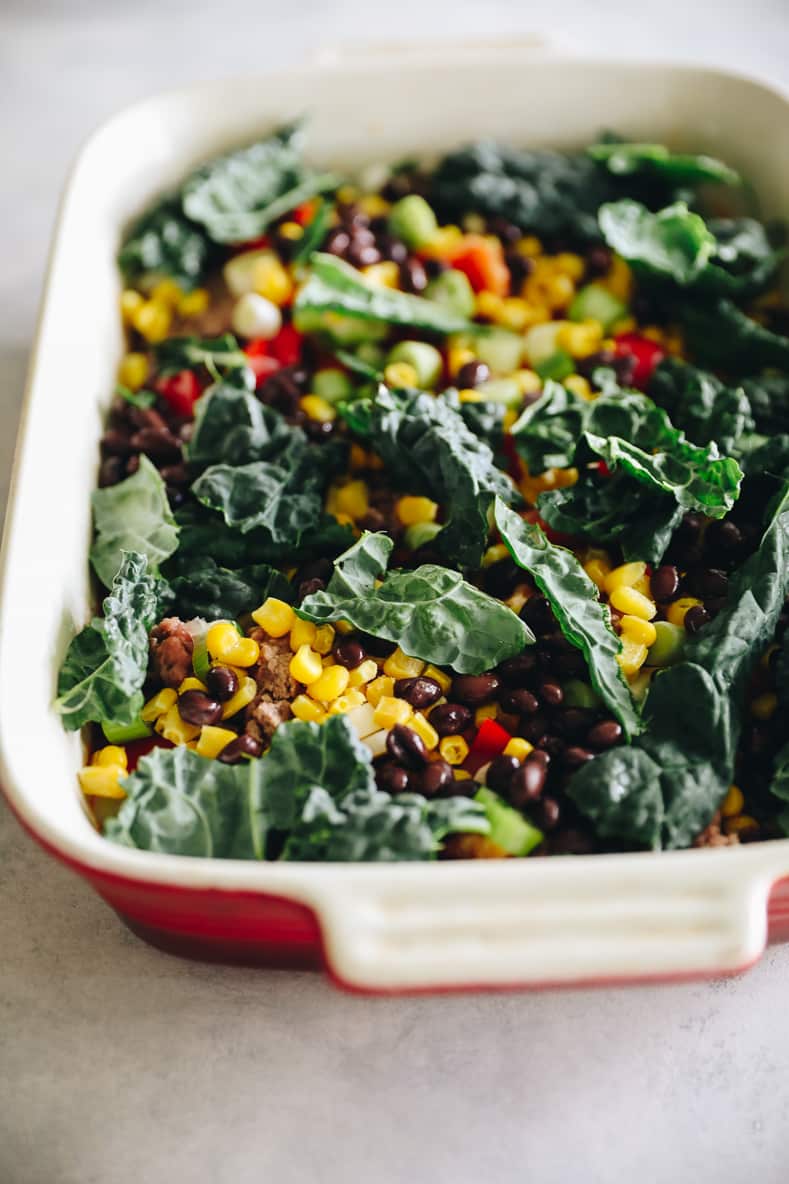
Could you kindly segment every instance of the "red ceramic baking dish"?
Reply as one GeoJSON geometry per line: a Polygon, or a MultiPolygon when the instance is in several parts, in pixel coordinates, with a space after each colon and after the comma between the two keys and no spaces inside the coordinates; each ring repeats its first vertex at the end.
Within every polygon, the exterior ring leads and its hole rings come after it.
{"type": "Polygon", "coordinates": [[[325,56],[323,62],[275,75],[199,86],[149,99],[120,113],[93,135],[76,163],[62,204],[30,373],[4,542],[0,628],[0,723],[3,785],[13,811],[41,844],[87,879],[138,934],[171,951],[254,962],[323,965],[344,985],[370,992],[516,986],[665,978],[736,971],[757,960],[768,939],[789,938],[789,841],[678,853],[397,865],[262,864],[160,855],[116,846],[96,834],[83,807],[75,773],[82,759],[78,737],[64,733],[52,706],[56,672],[68,639],[91,612],[87,557],[98,437],[122,346],[115,255],[123,225],[152,197],[206,157],[302,113],[309,113],[315,163],[345,168],[445,148],[484,134],[528,145],[568,147],[589,142],[600,128],[625,125],[629,136],[722,155],[754,180],[768,214],[787,210],[789,194],[789,103],[786,96],[747,79],[708,69],[584,60],[517,44],[325,56]]]}

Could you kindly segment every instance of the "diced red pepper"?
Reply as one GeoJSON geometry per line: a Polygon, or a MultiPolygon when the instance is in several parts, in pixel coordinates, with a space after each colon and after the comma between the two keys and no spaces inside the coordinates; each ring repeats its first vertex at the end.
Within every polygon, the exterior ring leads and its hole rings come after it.
{"type": "Polygon", "coordinates": [[[315,215],[317,207],[317,203],[315,199],[309,199],[296,207],[293,213],[293,220],[302,226],[308,225],[312,220],[315,215]]]}
{"type": "Polygon", "coordinates": [[[277,359],[269,355],[270,342],[264,338],[249,340],[244,351],[248,360],[248,365],[255,375],[256,381],[256,388],[260,387],[274,372],[280,368],[281,364],[277,359]]]}
{"type": "Polygon", "coordinates": [[[513,436],[508,432],[503,436],[502,449],[507,461],[507,470],[509,474],[516,482],[519,481],[523,474],[520,458],[517,452],[513,436]]]}
{"type": "Polygon", "coordinates": [[[642,390],[646,388],[653,371],[658,364],[665,356],[665,351],[655,342],[636,333],[624,333],[614,339],[614,350],[617,357],[625,357],[630,356],[636,359],[636,364],[633,376],[633,385],[642,390]]]}
{"type": "Polygon", "coordinates": [[[155,385],[156,389],[167,402],[175,415],[186,418],[192,415],[195,401],[202,395],[202,387],[196,374],[190,370],[183,370],[177,373],[157,378],[155,385]]]}
{"type": "Polygon", "coordinates": [[[612,471],[608,466],[605,461],[601,460],[595,463],[592,467],[596,467],[600,475],[604,477],[609,477],[612,475],[612,471]]]}
{"type": "Polygon", "coordinates": [[[579,541],[576,536],[555,530],[552,528],[541,518],[537,509],[533,509],[527,511],[523,516],[525,521],[539,526],[550,542],[556,545],[566,547],[572,549],[579,541]]]}
{"type": "Polygon", "coordinates": [[[464,272],[475,292],[486,290],[502,297],[508,296],[510,285],[510,272],[505,262],[501,245],[498,241],[494,242],[480,235],[469,234],[461,238],[449,257],[449,261],[454,268],[464,272]]]}
{"type": "Polygon", "coordinates": [[[254,250],[261,250],[270,248],[272,244],[271,239],[269,235],[262,235],[254,239],[234,244],[231,249],[234,253],[239,254],[254,250]]]}
{"type": "Polygon", "coordinates": [[[487,719],[482,722],[472,743],[464,765],[472,775],[481,767],[489,762],[502,753],[512,737],[502,726],[492,719],[487,719]]]}
{"type": "Polygon", "coordinates": [[[286,324],[269,343],[270,354],[283,366],[289,366],[297,364],[301,357],[304,337],[292,324],[286,324]]]}
{"type": "Polygon", "coordinates": [[[133,772],[141,758],[147,755],[156,748],[168,748],[173,747],[172,743],[159,736],[153,736],[129,742],[124,746],[127,757],[127,767],[129,772],[133,772]]]}

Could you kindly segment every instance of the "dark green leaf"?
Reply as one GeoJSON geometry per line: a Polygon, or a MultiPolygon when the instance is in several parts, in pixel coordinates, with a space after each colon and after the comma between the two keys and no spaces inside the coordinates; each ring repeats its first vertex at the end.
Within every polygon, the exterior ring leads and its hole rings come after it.
{"type": "Polygon", "coordinates": [[[219,565],[210,555],[195,558],[177,553],[167,564],[166,574],[174,601],[173,613],[186,620],[196,616],[210,620],[239,618],[243,613],[252,611],[270,596],[289,602],[293,597],[293,591],[286,577],[268,564],[255,564],[233,570],[219,565]]]}
{"type": "Polygon", "coordinates": [[[756,322],[728,299],[718,299],[712,306],[686,300],[677,305],[675,311],[684,328],[687,346],[694,360],[700,365],[724,370],[733,376],[751,374],[767,367],[789,370],[789,338],[780,336],[756,322]]]}
{"type": "Polygon", "coordinates": [[[718,182],[730,185],[738,184],[741,180],[736,172],[719,160],[702,154],[673,153],[663,145],[643,143],[610,141],[593,145],[587,150],[593,159],[604,164],[612,174],[619,176],[643,172],[652,173],[678,185],[695,185],[706,182],[718,182]]]}
{"type": "Polygon", "coordinates": [[[740,438],[754,426],[749,399],[742,388],[726,386],[713,375],[674,358],[667,358],[656,367],[651,378],[648,390],[655,402],[668,413],[673,423],[695,441],[704,444],[715,441],[723,453],[738,455],[736,451],[740,438]]]}
{"type": "Polygon", "coordinates": [[[116,384],[115,393],[133,406],[142,409],[148,409],[152,407],[156,401],[156,393],[152,391],[142,389],[137,391],[133,391],[121,384],[116,384]]]}
{"type": "Polygon", "coordinates": [[[196,336],[170,337],[154,346],[154,355],[157,368],[163,376],[185,370],[198,370],[203,366],[215,380],[224,377],[238,385],[254,389],[254,376],[248,364],[248,360],[233,334],[227,333],[214,338],[201,338],[196,336]]]}
{"type": "Polygon", "coordinates": [[[117,257],[125,282],[149,285],[161,278],[173,279],[183,290],[191,290],[202,281],[212,259],[213,249],[203,230],[184,217],[178,197],[167,197],[158,202],[133,224],[117,257]]]}
{"type": "Polygon", "coordinates": [[[335,208],[333,203],[321,199],[313,216],[306,227],[302,236],[298,241],[291,258],[292,263],[297,264],[306,262],[314,252],[318,251],[323,244],[332,222],[332,218],[335,208]]]}
{"type": "Polygon", "coordinates": [[[317,623],[346,620],[356,628],[399,645],[406,654],[437,665],[449,665],[459,673],[481,673],[519,652],[534,639],[525,625],[510,608],[464,581],[458,572],[429,563],[413,570],[388,573],[379,587],[371,586],[372,573],[389,554],[388,540],[376,542],[377,537],[364,534],[357,544],[335,561],[335,573],[326,589],[307,596],[296,613],[317,623]]]}
{"type": "Polygon", "coordinates": [[[654,214],[639,202],[627,199],[602,205],[599,212],[600,226],[607,244],[629,263],[683,286],[691,285],[705,269],[715,251],[715,240],[702,218],[680,201],[654,214]]]}
{"type": "Polygon", "coordinates": [[[201,558],[208,554],[223,567],[237,569],[260,563],[278,564],[286,561],[290,564],[323,557],[333,558],[347,548],[353,540],[353,533],[348,526],[341,526],[333,516],[321,513],[299,539],[297,544],[274,544],[268,530],[262,528],[243,533],[227,526],[222,516],[202,506],[197,502],[189,502],[177,510],[179,529],[178,560],[186,557],[201,558]]]}
{"type": "Polygon", "coordinates": [[[572,552],[549,542],[539,526],[528,524],[496,498],[494,516],[502,538],[515,562],[529,574],[549,601],[565,638],[582,652],[586,660],[592,685],[609,711],[620,721],[628,741],[639,731],[640,723],[628,686],[617,660],[622,644],[612,628],[609,609],[600,602],[598,590],[572,552]]]}
{"type": "Polygon", "coordinates": [[[110,592],[103,602],[103,616],[95,618],[71,641],[60,669],[55,706],[62,716],[64,727],[73,731],[90,721],[110,721],[126,725],[133,721],[143,703],[142,690],[148,663],[148,631],[157,619],[161,582],[146,572],[147,560],[144,554],[124,553],[110,592]]]}
{"type": "Polygon", "coordinates": [[[239,465],[270,458],[280,451],[293,432],[284,419],[276,410],[263,404],[252,393],[233,385],[222,382],[208,389],[196,404],[193,434],[187,448],[188,461],[193,465],[202,467],[219,463],[239,465]]]}
{"type": "Polygon", "coordinates": [[[90,558],[98,577],[106,587],[110,586],[120,566],[123,551],[135,552],[146,556],[152,571],[178,547],[178,529],[169,506],[164,483],[152,463],[142,454],[138,470],[119,484],[94,491],[92,501],[96,538],[91,549],[90,558]]]}

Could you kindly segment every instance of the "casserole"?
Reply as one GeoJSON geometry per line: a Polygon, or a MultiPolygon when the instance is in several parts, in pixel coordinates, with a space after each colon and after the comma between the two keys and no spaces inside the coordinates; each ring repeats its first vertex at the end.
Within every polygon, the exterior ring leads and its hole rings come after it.
{"type": "MultiPolygon", "coordinates": [[[[301,111],[310,112],[314,162],[352,168],[369,161],[440,149],[486,133],[539,146],[570,147],[621,121],[622,95],[629,96],[628,134],[724,155],[754,181],[769,214],[785,207],[789,140],[785,98],[748,80],[704,70],[580,61],[518,47],[482,48],[327,58],[323,64],[270,77],[264,94],[257,79],[192,88],[141,103],[105,124],[81,153],[64,200],[31,375],[6,530],[0,648],[3,781],[13,808],[39,841],[86,876],[106,900],[143,936],[180,952],[267,961],[324,962],[339,981],[360,989],[385,990],[578,982],[733,971],[757,959],[768,936],[767,902],[773,882],[789,875],[789,840],[730,850],[428,866],[272,865],[171,857],[111,846],[92,830],[72,777],[82,760],[77,739],[63,735],[52,707],[55,673],[69,637],[87,616],[90,593],[85,557],[90,533],[89,500],[104,404],[122,346],[116,311],[119,282],[113,261],[122,226],[146,201],[208,155],[245,140],[301,111]],[[523,112],[541,111],[538,127],[525,127],[523,112]]],[[[789,929],[789,882],[772,896],[770,936],[789,929]]]]}

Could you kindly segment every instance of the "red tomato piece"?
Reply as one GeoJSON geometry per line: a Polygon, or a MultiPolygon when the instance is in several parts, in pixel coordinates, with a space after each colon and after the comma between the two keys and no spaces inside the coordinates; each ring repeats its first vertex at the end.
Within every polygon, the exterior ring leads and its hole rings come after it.
{"type": "Polygon", "coordinates": [[[483,765],[489,762],[501,753],[512,738],[509,732],[494,720],[488,718],[482,722],[472,743],[464,765],[472,774],[483,765]]]}
{"type": "Polygon", "coordinates": [[[194,403],[202,393],[202,387],[196,374],[190,370],[183,370],[174,374],[161,377],[155,383],[156,390],[162,395],[176,416],[187,418],[192,415],[194,403]]]}
{"type": "Polygon", "coordinates": [[[461,239],[449,259],[453,267],[464,272],[475,292],[486,290],[504,298],[508,295],[510,286],[510,273],[504,259],[503,250],[499,241],[493,243],[483,236],[470,234],[461,239]]]}
{"type": "Polygon", "coordinates": [[[269,349],[272,356],[283,366],[295,365],[300,360],[303,342],[303,335],[291,324],[285,324],[278,333],[269,343],[269,349]]]}
{"type": "Polygon", "coordinates": [[[317,207],[317,203],[315,199],[309,199],[296,207],[293,213],[293,220],[303,227],[311,222],[315,214],[317,207]]]}
{"type": "Polygon", "coordinates": [[[615,338],[614,346],[616,357],[630,356],[635,357],[636,363],[633,378],[633,385],[640,389],[644,389],[648,383],[654,369],[665,356],[665,350],[655,342],[636,333],[624,333],[615,338]]]}

